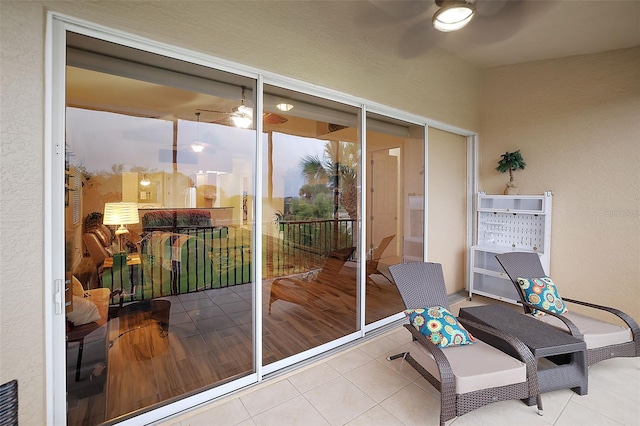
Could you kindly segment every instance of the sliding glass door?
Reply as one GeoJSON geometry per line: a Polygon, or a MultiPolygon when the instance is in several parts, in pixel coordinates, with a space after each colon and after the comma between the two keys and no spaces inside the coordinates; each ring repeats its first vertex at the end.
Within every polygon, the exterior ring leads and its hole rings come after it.
{"type": "Polygon", "coordinates": [[[366,289],[365,308],[367,325],[383,320],[402,311],[405,307],[388,268],[392,265],[403,262],[423,260],[424,238],[424,128],[406,122],[385,117],[378,114],[367,113],[367,144],[366,156],[367,172],[366,184],[367,192],[365,280],[366,289]]]}
{"type": "Polygon", "coordinates": [[[358,138],[358,112],[357,108],[272,86],[264,85],[264,122],[265,140],[263,155],[263,259],[263,364],[267,365],[299,354],[348,335],[359,329],[358,308],[359,293],[357,283],[359,243],[358,238],[359,219],[358,190],[360,171],[360,144],[358,138]]]}
{"type": "Polygon", "coordinates": [[[69,33],[66,96],[66,171],[65,224],[68,290],[66,347],[68,424],[96,424],[134,413],[213,387],[255,371],[253,236],[254,232],[256,134],[254,128],[255,80],[203,68],[69,33]],[[87,43],[103,52],[101,56],[84,49],[87,43]],[[155,67],[134,62],[143,57],[155,67]]]}
{"type": "MultiPolygon", "coordinates": [[[[182,409],[256,382],[271,373],[362,337],[366,333],[399,318],[404,307],[388,269],[391,264],[423,260],[425,249],[425,127],[366,110],[361,101],[322,92],[305,84],[287,83],[253,74],[220,70],[67,31],[64,97],[64,170],[65,340],[56,339],[55,350],[64,353],[67,424],[74,425],[120,421],[140,415],[148,419],[168,406],[182,409]]],[[[463,137],[434,133],[434,141],[443,141],[443,154],[454,156],[459,166],[463,137]],[[457,145],[452,151],[447,144],[451,138],[457,145]]],[[[460,254],[457,248],[450,253],[454,259],[460,254]]]]}

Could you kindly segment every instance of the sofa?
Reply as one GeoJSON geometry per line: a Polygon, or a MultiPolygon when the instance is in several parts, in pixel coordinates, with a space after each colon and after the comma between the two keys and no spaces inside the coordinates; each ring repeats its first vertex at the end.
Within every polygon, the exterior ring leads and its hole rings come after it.
{"type": "Polygon", "coordinates": [[[226,227],[230,222],[232,208],[226,208],[204,209],[192,208],[169,208],[165,209],[150,209],[140,210],[142,228],[143,232],[160,231],[179,233],[185,230],[192,229],[218,227],[226,227]]]}
{"type": "Polygon", "coordinates": [[[177,294],[187,293],[220,286],[220,263],[228,254],[226,239],[230,233],[228,227],[219,223],[229,223],[221,219],[223,214],[231,215],[232,208],[209,209],[189,208],[141,209],[140,214],[143,233],[141,252],[144,285],[139,297],[145,299],[177,294]]]}

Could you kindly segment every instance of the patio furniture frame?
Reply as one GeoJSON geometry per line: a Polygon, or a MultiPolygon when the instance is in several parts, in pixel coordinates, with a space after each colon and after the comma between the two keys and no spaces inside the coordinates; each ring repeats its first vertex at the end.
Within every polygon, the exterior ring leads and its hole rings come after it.
{"type": "MultiPolygon", "coordinates": [[[[527,302],[518,282],[518,278],[538,278],[547,276],[537,253],[517,252],[510,252],[496,255],[496,257],[516,288],[525,313],[531,313],[533,309],[540,310],[561,320],[567,328],[570,334],[579,339],[584,340],[583,333],[566,315],[562,315],[542,309],[527,302]]],[[[619,357],[640,357],[640,328],[634,319],[625,313],[617,309],[574,299],[562,297],[563,301],[606,312],[616,316],[628,326],[632,335],[632,340],[628,342],[593,348],[587,348],[587,362],[589,366],[604,360],[619,357]]]]}
{"type": "MultiPolygon", "coordinates": [[[[537,398],[538,414],[542,415],[543,409],[538,384],[536,360],[527,346],[514,336],[481,324],[464,319],[459,319],[460,323],[479,340],[485,341],[501,340],[503,344],[511,348],[510,355],[526,364],[526,381],[518,383],[463,393],[457,393],[454,372],[446,354],[446,349],[441,349],[430,341],[410,324],[406,324],[405,328],[410,331],[414,340],[431,353],[437,365],[440,377],[439,379],[430,373],[407,352],[388,357],[389,361],[402,357],[419,373],[441,393],[440,426],[449,420],[491,403],[504,400],[537,398]]],[[[391,265],[389,269],[406,306],[424,307],[439,306],[449,308],[441,265],[437,263],[413,262],[391,265]]]]}
{"type": "MultiPolygon", "coordinates": [[[[459,320],[467,319],[494,328],[517,337],[530,349],[536,361],[539,388],[541,393],[562,389],[570,388],[579,395],[586,395],[588,391],[588,379],[585,342],[570,335],[552,326],[504,305],[495,304],[479,306],[460,308],[459,320]]],[[[505,352],[510,353],[509,348],[501,346],[502,342],[498,340],[491,340],[486,342],[505,352]]],[[[533,405],[535,399],[531,398],[527,401],[527,405],[533,405]]]]}

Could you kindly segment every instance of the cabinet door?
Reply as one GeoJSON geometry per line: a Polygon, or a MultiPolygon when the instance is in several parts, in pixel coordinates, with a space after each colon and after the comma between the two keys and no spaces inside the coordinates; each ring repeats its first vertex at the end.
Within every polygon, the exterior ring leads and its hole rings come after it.
{"type": "Polygon", "coordinates": [[[544,197],[540,196],[500,196],[494,195],[490,196],[484,195],[479,195],[478,202],[478,211],[505,212],[515,212],[540,214],[544,213],[545,209],[544,203],[545,203],[544,197]]]}

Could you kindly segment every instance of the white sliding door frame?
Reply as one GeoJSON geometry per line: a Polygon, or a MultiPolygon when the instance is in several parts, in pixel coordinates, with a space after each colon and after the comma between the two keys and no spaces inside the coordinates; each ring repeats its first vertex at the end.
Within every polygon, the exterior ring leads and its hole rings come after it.
{"type": "MultiPolygon", "coordinates": [[[[66,33],[69,31],[153,53],[254,79],[257,83],[255,117],[261,117],[264,103],[262,89],[265,84],[277,86],[359,108],[361,114],[359,122],[362,153],[366,148],[366,113],[370,112],[425,127],[425,216],[424,254],[426,260],[428,239],[426,222],[428,201],[427,184],[427,140],[428,126],[476,139],[473,132],[346,94],[215,57],[165,44],[55,12],[48,12],[47,17],[45,56],[45,183],[45,249],[45,296],[46,419],[48,424],[66,424],[65,323],[63,300],[65,272],[64,214],[65,93],[66,33]]],[[[262,245],[262,194],[262,121],[256,121],[255,227],[254,248],[252,252],[254,291],[255,338],[254,347],[254,372],[236,380],[122,421],[122,424],[144,424],[154,422],[260,381],[267,375],[360,338],[370,331],[402,318],[399,314],[366,326],[364,322],[364,284],[366,280],[364,268],[360,268],[359,330],[334,341],[266,366],[262,366],[262,316],[261,259],[259,255],[262,245]]],[[[358,238],[361,244],[365,241],[366,226],[361,219],[358,238]]],[[[362,190],[361,212],[364,216],[366,193],[362,190]]],[[[366,165],[362,164],[360,186],[364,184],[366,165]]],[[[366,260],[366,251],[361,250],[359,262],[362,266],[366,260]]],[[[475,187],[478,173],[474,170],[471,187],[475,187]]],[[[472,161],[478,163],[475,152],[472,161]]]]}

